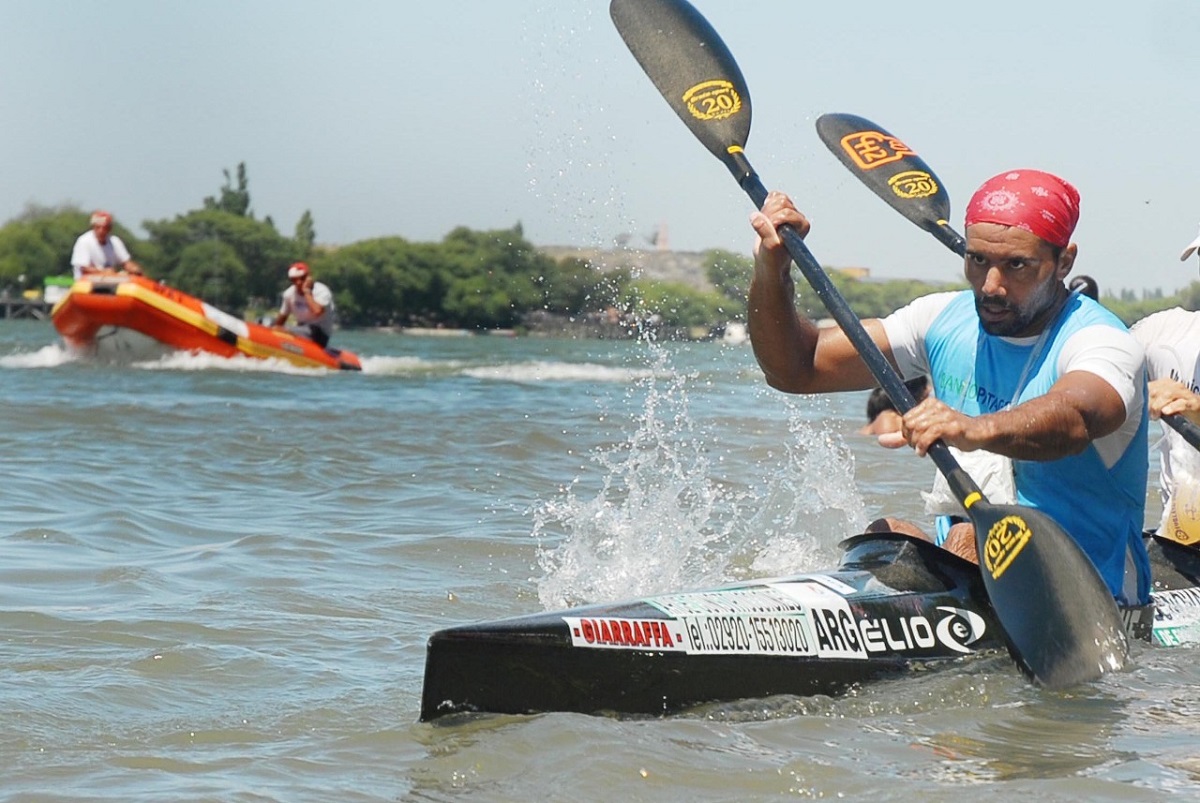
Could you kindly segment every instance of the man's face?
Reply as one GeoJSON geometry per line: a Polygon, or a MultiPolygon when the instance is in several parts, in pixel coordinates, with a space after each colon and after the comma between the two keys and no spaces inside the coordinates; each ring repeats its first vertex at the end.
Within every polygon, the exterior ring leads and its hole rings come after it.
{"type": "Polygon", "coordinates": [[[92,225],[92,229],[98,241],[102,244],[106,243],[113,227],[110,221],[104,221],[92,225]]]}
{"type": "Polygon", "coordinates": [[[1046,326],[1066,292],[1063,282],[1073,263],[1076,250],[1073,243],[1060,251],[1028,231],[992,223],[979,223],[967,227],[967,247],[965,261],[965,275],[975,294],[975,305],[983,330],[992,335],[1019,337],[1036,335],[1046,326]]]}

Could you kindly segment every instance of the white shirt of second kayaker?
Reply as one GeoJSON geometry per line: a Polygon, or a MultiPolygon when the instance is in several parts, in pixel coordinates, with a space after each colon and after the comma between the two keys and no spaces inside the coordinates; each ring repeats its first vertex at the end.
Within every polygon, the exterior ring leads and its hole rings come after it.
{"type": "MultiPolygon", "coordinates": [[[[1155,313],[1136,323],[1130,330],[1145,348],[1148,380],[1173,379],[1187,386],[1195,393],[1200,393],[1200,313],[1177,307],[1155,313]]],[[[1170,529],[1177,539],[1187,542],[1200,542],[1200,454],[1172,429],[1163,424],[1164,435],[1159,444],[1160,468],[1160,493],[1163,506],[1163,515],[1160,532],[1170,529]]]]}
{"type": "Polygon", "coordinates": [[[318,281],[314,281],[311,293],[315,301],[324,308],[320,315],[314,314],[307,301],[294,283],[283,292],[280,314],[293,316],[298,323],[304,325],[314,325],[328,333],[332,334],[334,322],[334,307],[333,294],[328,286],[318,281]]]}

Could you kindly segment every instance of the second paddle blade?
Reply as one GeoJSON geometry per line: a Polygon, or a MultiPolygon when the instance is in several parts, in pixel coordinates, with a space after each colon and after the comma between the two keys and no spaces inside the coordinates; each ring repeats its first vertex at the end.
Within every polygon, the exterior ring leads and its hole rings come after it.
{"type": "Polygon", "coordinates": [[[821,116],[816,123],[818,135],[835,156],[874,192],[913,222],[931,232],[950,217],[950,203],[948,194],[932,171],[919,156],[902,141],[869,120],[852,114],[830,113],[821,116]]]}
{"type": "Polygon", "coordinates": [[[749,135],[751,116],[749,91],[736,61],[717,33],[703,16],[685,0],[611,0],[610,14],[626,45],[667,102],[693,133],[711,152],[729,166],[731,154],[744,148],[749,135]]]}
{"type": "Polygon", "coordinates": [[[978,502],[970,509],[984,582],[1017,664],[1036,683],[1050,689],[1063,689],[1123,668],[1128,660],[1129,644],[1122,618],[1115,602],[1091,560],[1051,517],[1033,508],[978,502]]]}

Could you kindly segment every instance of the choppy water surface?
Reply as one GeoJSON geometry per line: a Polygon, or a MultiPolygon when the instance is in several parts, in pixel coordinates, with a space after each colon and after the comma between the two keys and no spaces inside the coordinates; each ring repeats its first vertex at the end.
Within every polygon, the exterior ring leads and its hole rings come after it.
{"type": "Polygon", "coordinates": [[[49,324],[0,321],[3,505],[0,515],[0,792],[6,799],[341,800],[579,800],[924,799],[1158,800],[1175,793],[1199,799],[1200,665],[1195,650],[1142,650],[1135,670],[1073,695],[1031,689],[1001,657],[873,686],[841,699],[776,699],[705,708],[669,719],[617,719],[564,714],[466,719],[449,725],[417,723],[425,638],[441,626],[833,565],[839,539],[884,510],[917,517],[932,466],[856,435],[866,394],[792,400],[763,387],[748,347],[341,333],[338,340],[366,357],[363,374],[318,374],[258,363],[179,355],[122,363],[74,362],[58,348],[49,324]]]}

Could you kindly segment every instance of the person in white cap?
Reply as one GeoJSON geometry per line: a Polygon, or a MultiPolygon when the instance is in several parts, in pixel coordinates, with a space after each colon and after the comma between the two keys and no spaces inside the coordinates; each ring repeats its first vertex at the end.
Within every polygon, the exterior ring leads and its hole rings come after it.
{"type": "Polygon", "coordinates": [[[1180,256],[1180,261],[1186,262],[1193,253],[1200,249],[1200,235],[1198,235],[1182,252],[1180,256]]]}
{"type": "MultiPolygon", "coordinates": [[[[1149,383],[1149,407],[1152,418],[1174,413],[1200,425],[1200,316],[1199,312],[1176,307],[1151,314],[1134,325],[1131,331],[1143,345],[1146,353],[1146,366],[1149,383]]],[[[1163,514],[1158,533],[1183,543],[1200,544],[1200,453],[1171,428],[1162,425],[1164,436],[1160,442],[1160,493],[1163,506],[1163,514]]],[[[1200,246],[1200,235],[1181,252],[1180,261],[1187,261],[1200,246]]]]}
{"type": "Polygon", "coordinates": [[[288,274],[290,285],[283,294],[280,310],[273,323],[274,327],[282,327],[291,315],[298,325],[293,331],[300,336],[310,339],[323,348],[327,346],[333,331],[335,309],[332,292],[328,286],[313,279],[309,267],[304,262],[296,262],[289,267],[288,274]]]}
{"type": "Polygon", "coordinates": [[[130,253],[120,237],[112,233],[113,216],[104,210],[96,210],[91,216],[89,230],[77,238],[72,251],[71,261],[74,279],[79,281],[84,275],[110,273],[122,270],[129,274],[142,275],[142,268],[131,259],[130,253]]]}

